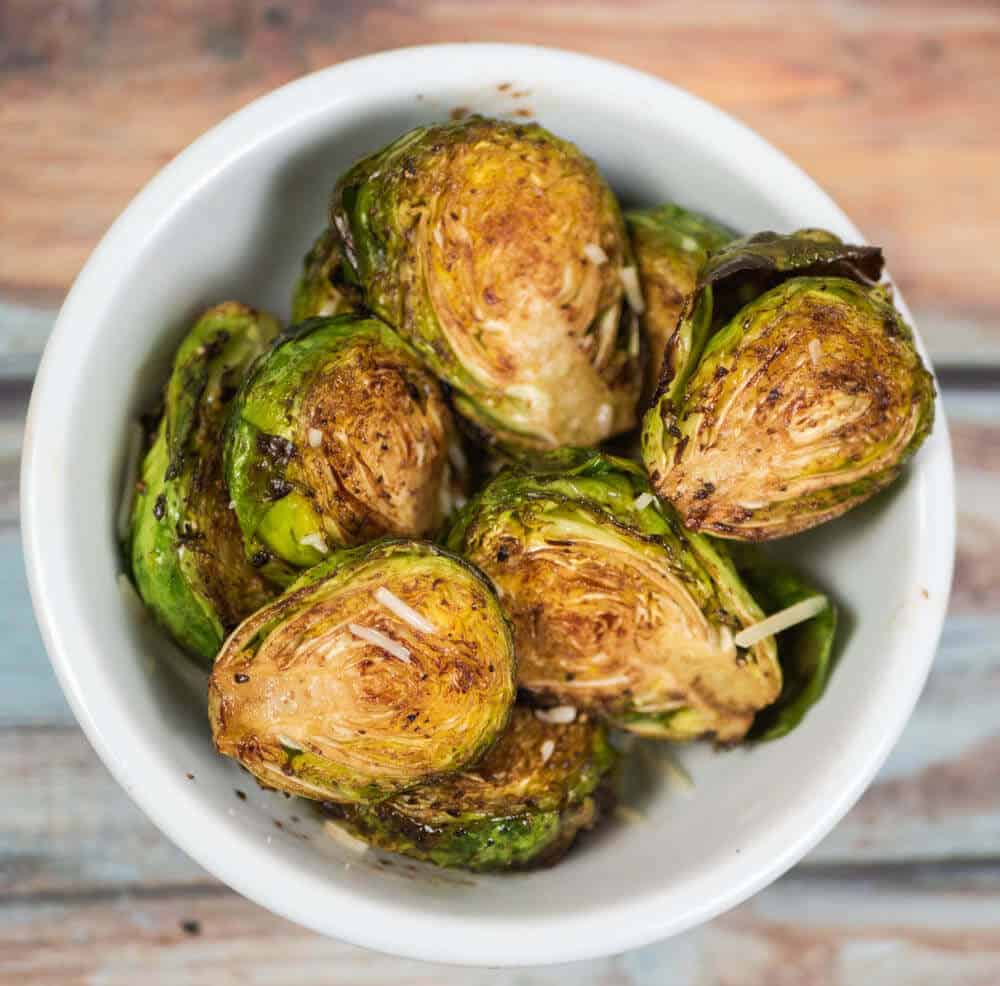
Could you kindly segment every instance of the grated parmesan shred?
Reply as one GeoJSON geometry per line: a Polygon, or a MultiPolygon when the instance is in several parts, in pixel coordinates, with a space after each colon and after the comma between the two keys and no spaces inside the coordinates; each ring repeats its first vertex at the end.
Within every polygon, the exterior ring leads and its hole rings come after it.
{"type": "Polygon", "coordinates": [[[809,342],[808,346],[809,356],[814,367],[817,366],[822,355],[822,349],[819,340],[814,338],[809,342]]]}
{"type": "Polygon", "coordinates": [[[431,634],[436,632],[436,627],[422,615],[407,604],[384,586],[379,586],[374,595],[376,601],[388,609],[405,622],[415,629],[424,633],[431,634]]]}
{"type": "Polygon", "coordinates": [[[822,595],[816,595],[794,604],[769,616],[763,620],[743,629],[734,636],[734,643],[739,647],[746,648],[751,647],[765,638],[808,620],[812,618],[828,607],[828,599],[822,595]]]}
{"type": "Polygon", "coordinates": [[[468,462],[460,442],[456,439],[449,444],[447,452],[449,461],[456,471],[463,474],[468,469],[468,462]]]}
{"type": "Polygon", "coordinates": [[[325,555],[329,552],[329,548],[324,538],[318,532],[311,532],[300,539],[299,543],[304,546],[313,548],[320,553],[325,555]]]}
{"type": "Polygon", "coordinates": [[[638,318],[633,311],[630,329],[628,352],[629,357],[634,359],[639,357],[641,348],[640,332],[638,318]]]}
{"type": "Polygon", "coordinates": [[[352,623],[347,625],[351,634],[357,638],[365,641],[381,649],[393,657],[407,664],[411,663],[411,653],[407,648],[378,631],[372,628],[352,623]]]}
{"type": "Polygon", "coordinates": [[[645,492],[636,497],[633,503],[634,508],[641,511],[647,508],[654,500],[654,496],[650,492],[645,492]]]}
{"type": "Polygon", "coordinates": [[[635,313],[641,315],[645,310],[645,305],[639,282],[637,270],[634,266],[627,266],[620,269],[620,277],[628,304],[635,313]]]}
{"type": "Polygon", "coordinates": [[[549,709],[535,709],[535,715],[539,720],[549,724],[569,724],[575,721],[577,715],[577,711],[575,707],[563,705],[554,707],[549,709]]]}
{"type": "Polygon", "coordinates": [[[324,821],[323,828],[327,835],[344,848],[358,855],[362,855],[368,851],[368,844],[351,834],[342,826],[331,820],[324,821]]]}
{"type": "Polygon", "coordinates": [[[599,244],[591,242],[584,245],[582,251],[585,257],[592,263],[598,266],[602,265],[608,262],[608,257],[606,253],[599,244]]]}
{"type": "Polygon", "coordinates": [[[310,427],[307,434],[309,447],[318,448],[321,446],[323,439],[323,433],[320,429],[310,427]]]}
{"type": "Polygon", "coordinates": [[[543,764],[548,762],[554,752],[555,746],[554,740],[546,739],[541,745],[540,751],[543,764]]]}

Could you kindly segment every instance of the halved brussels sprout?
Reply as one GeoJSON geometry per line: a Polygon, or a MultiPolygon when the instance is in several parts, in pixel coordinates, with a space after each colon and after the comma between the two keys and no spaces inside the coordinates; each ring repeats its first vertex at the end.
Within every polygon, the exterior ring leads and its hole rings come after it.
{"type": "Polygon", "coordinates": [[[544,704],[567,705],[599,714],[631,731],[675,740],[711,735],[724,742],[740,740],[751,725],[755,713],[778,698],[782,680],[772,636],[747,649],[736,647],[734,633],[763,619],[763,613],[741,581],[723,547],[701,536],[685,534],[669,509],[654,499],[640,467],[623,460],[579,449],[554,452],[532,468],[507,468],[461,512],[447,542],[490,575],[514,624],[519,662],[519,686],[544,704]]]}
{"type": "Polygon", "coordinates": [[[372,802],[440,778],[477,762],[506,728],[515,697],[515,660],[511,631],[493,589],[483,575],[462,560],[429,543],[388,538],[355,549],[342,549],[309,571],[282,596],[246,620],[227,641],[214,666],[209,685],[209,714],[217,750],[239,761],[264,784],[311,799],[372,802]]]}
{"type": "Polygon", "coordinates": [[[356,545],[387,534],[421,536],[436,529],[448,511],[451,483],[448,447],[455,438],[452,419],[440,387],[409,346],[379,320],[343,314],[333,318],[308,320],[288,330],[253,368],[237,395],[226,440],[225,463],[228,483],[250,558],[277,584],[288,584],[298,570],[320,562],[331,548],[356,545]]]}
{"type": "Polygon", "coordinates": [[[646,390],[651,396],[660,378],[664,351],[677,326],[684,305],[694,293],[698,276],[708,259],[709,254],[732,240],[735,235],[731,230],[703,216],[674,204],[666,204],[648,209],[625,213],[625,220],[642,287],[645,305],[642,321],[649,347],[646,390]]]}
{"type": "Polygon", "coordinates": [[[760,541],[790,535],[837,517],[891,483],[931,430],[934,405],[934,385],[914,346],[911,331],[892,304],[888,288],[867,283],[881,271],[881,253],[874,248],[845,246],[819,230],[786,237],[764,234],[731,244],[712,256],[701,278],[700,287],[668,345],[658,399],[644,420],[643,456],[655,489],[677,509],[686,527],[728,538],[760,541]]]}
{"type": "Polygon", "coordinates": [[[593,793],[617,759],[603,727],[584,716],[569,724],[543,723],[530,708],[516,706],[506,731],[478,765],[438,782],[369,806],[337,805],[329,807],[352,834],[377,847],[441,865],[477,870],[500,870],[552,864],[567,851],[580,830],[593,826],[599,810],[593,793]]]}
{"type": "Polygon", "coordinates": [[[297,323],[312,317],[324,317],[357,311],[361,308],[361,297],[359,289],[346,280],[343,251],[336,231],[328,228],[316,241],[304,259],[303,270],[294,292],[292,308],[292,322],[297,323]]]}
{"type": "Polygon", "coordinates": [[[626,303],[627,295],[642,302],[616,198],[591,161],[572,145],[538,126],[473,117],[460,122],[415,129],[354,167],[337,185],[331,213],[355,281],[361,286],[367,306],[414,344],[431,368],[455,390],[455,407],[490,437],[514,449],[546,449],[569,443],[596,443],[634,426],[641,385],[640,340],[636,315],[626,303]]]}
{"type": "Polygon", "coordinates": [[[203,313],[178,348],[165,394],[165,408],[154,442],[145,459],[132,512],[129,552],[136,585],[141,598],[178,644],[190,654],[211,662],[226,635],[246,616],[275,595],[244,556],[242,538],[223,478],[221,446],[224,420],[234,393],[251,361],[268,346],[280,328],[276,320],[234,301],[217,305],[203,313]]]}

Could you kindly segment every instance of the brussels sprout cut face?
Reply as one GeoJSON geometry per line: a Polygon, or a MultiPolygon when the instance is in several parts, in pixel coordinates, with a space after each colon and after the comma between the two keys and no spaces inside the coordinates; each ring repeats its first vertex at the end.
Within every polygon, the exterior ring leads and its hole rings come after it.
{"type": "Polygon", "coordinates": [[[616,759],[603,727],[583,717],[568,725],[544,724],[530,709],[518,706],[514,710],[507,730],[480,763],[437,784],[426,786],[371,806],[337,806],[332,809],[354,834],[375,846],[442,865],[479,870],[507,869],[555,862],[569,847],[580,830],[594,824],[598,810],[592,793],[616,759]]]}
{"type": "Polygon", "coordinates": [[[641,379],[638,327],[623,286],[634,275],[619,210],[611,192],[590,160],[540,127],[474,118],[458,123],[415,130],[359,164],[342,179],[334,195],[333,220],[368,306],[410,340],[437,374],[454,387],[456,407],[488,435],[515,449],[545,449],[569,443],[596,443],[634,426],[641,379]]]}
{"type": "Polygon", "coordinates": [[[723,742],[744,736],[757,710],[775,700],[782,682],[772,637],[747,650],[736,648],[733,632],[764,617],[722,550],[702,538],[688,538],[651,496],[641,471],[630,463],[579,450],[557,454],[540,472],[503,472],[462,514],[448,542],[481,567],[493,580],[515,625],[521,687],[548,702],[594,711],[636,732],[682,740],[710,734],[723,742]]]}
{"type": "Polygon", "coordinates": [[[449,504],[448,445],[453,439],[452,421],[440,387],[410,348],[380,321],[346,315],[328,319],[312,319],[293,328],[256,364],[237,397],[226,443],[226,474],[249,556],[274,581],[287,585],[297,570],[317,563],[333,548],[359,544],[386,534],[423,535],[439,525],[449,504]]]}
{"type": "Polygon", "coordinates": [[[309,798],[330,801],[375,801],[474,764],[505,729],[515,697],[515,668],[512,635],[492,587],[470,566],[429,543],[389,540],[338,552],[311,570],[284,595],[243,623],[227,642],[215,664],[209,687],[209,713],[217,749],[236,759],[266,785],[309,798]]]}
{"type": "Polygon", "coordinates": [[[698,276],[710,254],[734,238],[733,232],[705,217],[672,204],[666,204],[659,207],[627,213],[625,219],[642,286],[646,309],[642,319],[650,353],[647,368],[647,393],[651,395],[660,377],[663,357],[668,341],[675,330],[684,305],[694,293],[698,276]]]}
{"type": "Polygon", "coordinates": [[[248,365],[269,344],[280,328],[276,320],[233,301],[206,310],[179,347],[165,394],[165,409],[153,444],[143,464],[139,492],[133,506],[129,552],[136,585],[141,598],[184,650],[210,662],[220,647],[225,635],[250,613],[274,595],[244,556],[241,532],[231,509],[223,476],[221,451],[223,424],[231,399],[248,365]]]}
{"type": "Polygon", "coordinates": [[[295,324],[311,317],[330,316],[357,311],[361,306],[360,290],[345,280],[345,265],[342,248],[335,230],[327,229],[317,240],[304,260],[303,271],[295,290],[292,308],[292,319],[295,324]]]}
{"type": "Polygon", "coordinates": [[[706,342],[745,305],[780,283],[797,276],[843,277],[869,286],[878,281],[884,265],[880,248],[844,244],[833,234],[821,229],[804,229],[788,235],[765,232],[735,240],[715,250],[702,268],[694,296],[689,298],[664,353],[658,398],[677,399],[690,375],[696,367],[706,342]]]}
{"type": "Polygon", "coordinates": [[[675,506],[688,528],[739,539],[762,540],[789,535],[837,517],[889,484],[931,429],[934,387],[915,350],[909,330],[882,290],[839,278],[797,278],[774,288],[743,309],[710,340],[673,411],[654,407],[646,424],[645,448],[654,486],[675,506]]]}
{"type": "Polygon", "coordinates": [[[846,245],[821,230],[807,230],[788,236],[766,233],[733,242],[712,255],[699,279],[699,286],[668,345],[658,399],[643,421],[643,457],[655,489],[676,507],[686,527],[734,539],[764,540],[793,534],[837,517],[889,484],[930,431],[933,417],[934,386],[915,349],[910,330],[892,304],[888,290],[874,284],[882,269],[881,252],[875,248],[846,245]]]}

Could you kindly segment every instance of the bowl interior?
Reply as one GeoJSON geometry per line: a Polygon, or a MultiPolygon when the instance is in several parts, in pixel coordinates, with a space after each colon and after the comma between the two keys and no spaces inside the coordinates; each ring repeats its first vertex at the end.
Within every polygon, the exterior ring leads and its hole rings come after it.
{"type": "Polygon", "coordinates": [[[164,829],[203,864],[252,898],[318,930],[382,949],[426,958],[495,964],[562,960],[615,951],[682,929],[735,903],[790,865],[835,822],[860,792],[895,740],[923,681],[938,633],[950,569],[950,462],[943,420],[903,483],[846,518],[782,546],[843,604],[849,616],[828,693],[791,737],[759,748],[720,754],[697,744],[678,753],[696,788],[688,793],[655,776],[637,798],[642,820],[606,826],[553,870],[498,878],[445,873],[370,854],[360,858],[325,835],[308,804],[258,790],[250,777],[212,751],[204,708],[204,683],[116,587],[122,564],[114,534],[127,422],[154,401],[178,338],[199,309],[224,299],[237,298],[286,317],[300,259],[323,226],[330,187],[346,166],[414,125],[445,118],[456,108],[537,119],[593,156],[625,204],[676,200],[747,230],[822,225],[848,237],[858,235],[843,215],[811,182],[762,141],[712,109],[661,83],[607,63],[535,49],[472,46],[399,52],[336,67],[278,91],[216,128],[158,176],[114,227],[86,268],[63,312],[35,392],[25,468],[26,539],[36,606],[57,669],[81,722],[119,780],[164,829]]]}

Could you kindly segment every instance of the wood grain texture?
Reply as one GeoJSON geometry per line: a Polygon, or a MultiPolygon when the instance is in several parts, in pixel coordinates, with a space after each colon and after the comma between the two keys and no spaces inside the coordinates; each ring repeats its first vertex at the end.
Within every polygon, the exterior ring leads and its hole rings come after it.
{"type": "Polygon", "coordinates": [[[202,131],[278,84],[345,58],[403,44],[485,39],[550,44],[616,59],[682,85],[743,119],[809,171],[886,252],[938,365],[1000,367],[1000,287],[990,246],[1000,235],[1000,127],[1000,7],[994,2],[727,0],[710,5],[562,0],[350,0],[121,2],[4,0],[0,10],[0,482],[0,985],[229,983],[442,986],[475,981],[490,986],[938,986],[995,986],[1000,980],[1000,734],[1000,387],[945,391],[958,467],[959,543],[954,596],[937,661],[915,715],[889,761],[860,803],[798,869],[730,914],[673,941],[605,960],[546,969],[474,971],[396,960],[312,935],[233,895],[164,838],[117,786],[79,731],[49,668],[30,610],[19,545],[17,468],[29,380],[65,290],[109,223],[154,173],[202,131]]]}
{"type": "Polygon", "coordinates": [[[6,1],[0,9],[0,212],[5,229],[0,251],[0,298],[0,365],[29,367],[51,313],[101,233],[151,175],[200,133],[260,94],[296,76],[356,55],[405,44],[485,39],[550,44],[614,58],[682,85],[738,116],[788,153],[832,193],[873,241],[882,243],[938,362],[1000,361],[1000,289],[989,244],[1000,241],[1000,184],[994,180],[1000,135],[1000,6],[974,0],[940,4],[925,0],[798,2],[794,0],[727,0],[708,7],[657,0],[611,4],[595,0],[540,0],[527,11],[521,0],[372,0],[251,3],[232,0],[174,0],[168,3],[6,1]]]}
{"type": "Polygon", "coordinates": [[[255,983],[259,986],[303,986],[329,982],[342,986],[456,986],[473,982],[487,986],[841,986],[994,986],[1000,979],[1000,875],[995,867],[905,868],[856,873],[794,873],[716,921],[667,942],[594,962],[514,970],[474,970],[394,959],[311,934],[230,893],[213,888],[164,894],[123,894],[86,900],[10,902],[0,907],[0,984],[43,986],[110,986],[255,983]]]}

